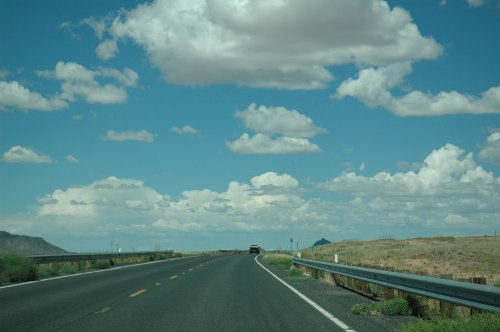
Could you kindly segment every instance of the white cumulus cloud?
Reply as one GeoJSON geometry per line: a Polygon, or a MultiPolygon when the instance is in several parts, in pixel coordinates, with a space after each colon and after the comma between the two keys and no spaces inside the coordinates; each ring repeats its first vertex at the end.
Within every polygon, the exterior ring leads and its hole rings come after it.
{"type": "Polygon", "coordinates": [[[461,93],[456,91],[442,92],[433,94],[415,90],[401,96],[395,96],[391,93],[391,89],[401,84],[405,76],[411,72],[412,68],[410,62],[403,62],[375,68],[371,67],[360,70],[357,77],[346,80],[339,86],[333,97],[340,99],[349,96],[357,98],[370,107],[382,107],[387,109],[399,116],[436,116],[452,114],[485,114],[500,113],[500,86],[490,88],[477,96],[461,93]]]}
{"type": "Polygon", "coordinates": [[[39,199],[38,217],[53,221],[64,220],[68,223],[62,227],[72,225],[78,229],[113,228],[124,229],[134,227],[137,220],[141,220],[143,226],[153,233],[163,230],[213,232],[231,230],[241,232],[246,232],[289,228],[283,224],[292,213],[301,217],[303,221],[316,220],[320,212],[312,213],[314,204],[307,203],[296,193],[288,189],[299,187],[299,182],[288,174],[280,174],[269,172],[252,178],[251,185],[234,181],[230,182],[226,191],[218,192],[207,189],[184,191],[178,199],[173,199],[147,186],[140,180],[109,177],[87,185],[69,188],[64,190],[59,189],[39,199]],[[264,190],[272,185],[273,190],[264,190]]]}
{"type": "Polygon", "coordinates": [[[469,6],[474,7],[479,7],[483,5],[484,5],[485,1],[486,0],[467,0],[467,1],[469,5],[469,6]]]}
{"type": "Polygon", "coordinates": [[[54,161],[50,156],[37,153],[31,149],[20,146],[12,146],[8,151],[4,153],[2,159],[4,162],[11,163],[39,164],[43,164],[54,163],[54,161]]]}
{"type": "Polygon", "coordinates": [[[7,70],[0,68],[0,79],[2,80],[6,78],[7,78],[7,75],[8,77],[10,73],[7,70]]]}
{"type": "Polygon", "coordinates": [[[99,67],[95,72],[95,73],[104,77],[109,77],[113,78],[118,82],[123,85],[127,87],[137,87],[138,83],[139,75],[133,70],[127,67],[125,67],[122,71],[112,68],[103,67],[99,67]]]}
{"type": "Polygon", "coordinates": [[[322,151],[318,146],[307,139],[325,131],[315,125],[311,119],[295,110],[288,110],[283,107],[271,107],[261,106],[257,108],[255,104],[251,104],[247,109],[236,113],[237,117],[243,120],[245,127],[258,133],[251,137],[246,132],[239,138],[232,142],[226,142],[227,147],[233,152],[251,154],[274,154],[297,153],[308,153],[322,151]]]}
{"type": "Polygon", "coordinates": [[[350,221],[345,227],[359,227],[383,234],[408,234],[414,231],[426,233],[435,231],[464,235],[477,234],[499,226],[500,210],[500,179],[476,164],[471,153],[466,153],[457,146],[447,144],[439,149],[432,151],[425,159],[418,171],[400,172],[396,173],[380,172],[372,176],[362,176],[352,172],[343,174],[322,183],[319,187],[338,194],[339,203],[329,206],[331,213],[350,221]]]}
{"type": "Polygon", "coordinates": [[[70,102],[75,102],[79,97],[84,99],[87,103],[98,104],[113,104],[122,103],[127,100],[127,93],[125,87],[136,87],[139,77],[137,73],[131,69],[126,67],[122,71],[112,68],[101,67],[94,70],[89,69],[84,66],[74,62],[69,62],[59,61],[56,65],[54,70],[45,70],[37,71],[37,75],[42,78],[48,78],[55,79],[61,82],[61,90],[49,99],[37,92],[31,91],[16,81],[0,81],[0,108],[18,108],[24,110],[52,111],[69,107],[70,102]],[[110,78],[116,81],[112,83],[108,82],[110,78]]]}
{"type": "Polygon", "coordinates": [[[31,91],[18,82],[16,81],[0,81],[0,108],[5,107],[14,107],[26,110],[53,111],[68,107],[68,103],[59,96],[57,96],[47,99],[37,92],[31,91]]]}
{"type": "MultiPolygon", "coordinates": [[[[314,239],[319,234],[330,234],[347,238],[362,238],[368,232],[376,235],[422,235],[435,232],[445,232],[452,235],[485,234],[500,226],[500,179],[477,165],[472,155],[454,145],[448,144],[429,153],[418,170],[401,173],[380,172],[372,176],[361,176],[354,173],[345,173],[324,182],[318,187],[306,187],[291,175],[271,171],[256,175],[247,182],[230,181],[222,192],[207,188],[187,190],[174,198],[136,179],[109,177],[86,184],[56,190],[38,199],[37,215],[24,215],[23,231],[41,230],[62,236],[94,237],[96,233],[103,238],[123,236],[132,244],[138,238],[173,236],[185,241],[185,231],[192,237],[215,236],[219,238],[239,236],[246,237],[252,234],[270,234],[287,239],[290,234],[313,234],[314,239]],[[330,198],[322,190],[334,191],[335,198],[330,198]]],[[[10,229],[19,229],[16,216],[11,218],[3,216],[0,221],[10,229]]]]}
{"type": "Polygon", "coordinates": [[[154,140],[154,135],[146,130],[134,131],[127,131],[119,132],[112,130],[108,130],[104,138],[105,140],[114,141],[139,141],[148,143],[152,143],[154,140]]]}
{"type": "Polygon", "coordinates": [[[261,106],[257,108],[255,104],[251,104],[245,111],[236,112],[236,116],[243,120],[245,127],[256,132],[268,135],[279,134],[290,137],[313,137],[325,130],[317,127],[310,118],[302,114],[295,110],[289,110],[283,107],[271,107],[261,106]]]}
{"type": "Polygon", "coordinates": [[[281,136],[276,138],[272,138],[267,135],[258,133],[251,137],[246,132],[241,137],[234,141],[230,142],[226,142],[227,147],[234,152],[246,154],[279,154],[302,153],[312,153],[321,151],[318,145],[311,143],[307,138],[301,138],[281,136]]]}
{"type": "Polygon", "coordinates": [[[479,157],[485,160],[490,163],[497,165],[500,165],[500,132],[494,132],[487,138],[487,142],[486,146],[482,148],[479,154],[479,157]]]}
{"type": "Polygon", "coordinates": [[[53,77],[62,82],[61,87],[61,94],[62,98],[71,102],[75,101],[77,96],[83,97],[88,103],[111,104],[121,103],[125,102],[127,98],[127,94],[124,87],[109,83],[99,83],[96,77],[112,77],[121,84],[125,86],[135,86],[138,78],[137,73],[127,67],[121,72],[115,69],[109,68],[101,68],[97,70],[91,70],[75,62],[67,62],[59,61],[56,66],[54,71],[43,71],[39,72],[39,76],[49,77],[53,77]]]}
{"type": "Polygon", "coordinates": [[[278,175],[277,173],[273,172],[266,172],[266,173],[256,176],[251,179],[251,184],[256,188],[260,188],[266,186],[270,186],[288,188],[294,188],[299,186],[299,182],[291,176],[287,174],[278,175]]]}
{"type": "MultiPolygon", "coordinates": [[[[220,0],[212,1],[205,0],[187,1],[156,0],[142,4],[129,11],[122,10],[107,28],[107,33],[116,41],[131,39],[145,50],[151,63],[161,71],[167,81],[179,84],[196,85],[219,83],[233,83],[244,86],[289,89],[313,89],[325,87],[334,77],[329,70],[330,66],[352,63],[358,65],[378,65],[403,61],[415,61],[435,58],[441,54],[443,48],[430,37],[423,37],[407,11],[399,7],[390,8],[386,1],[372,0],[328,0],[308,2],[296,1],[258,1],[238,0],[229,2],[220,0]]],[[[108,58],[116,54],[117,50],[105,39],[98,47],[101,58],[108,58]]],[[[103,39],[102,27],[107,18],[99,20],[93,19],[86,23],[93,27],[99,39],[103,39]]]]}
{"type": "Polygon", "coordinates": [[[106,27],[108,19],[107,17],[100,19],[98,19],[94,17],[89,17],[80,21],[79,25],[87,25],[93,29],[96,36],[99,40],[102,40],[103,36],[106,31],[106,27]]]}
{"type": "Polygon", "coordinates": [[[103,60],[108,60],[112,58],[117,54],[119,50],[118,51],[117,41],[113,39],[109,39],[99,44],[99,45],[96,50],[96,53],[99,58],[103,60]]]}
{"type": "MultiPolygon", "coordinates": [[[[476,7],[474,8],[480,7],[484,5],[486,1],[484,0],[466,0],[466,1],[470,7],[476,7]]],[[[440,5],[444,6],[445,5],[447,4],[447,0],[440,0],[440,5]]]]}
{"type": "Polygon", "coordinates": [[[463,150],[452,144],[448,144],[430,153],[425,159],[422,166],[417,172],[411,171],[404,173],[399,172],[394,174],[380,172],[371,177],[357,175],[352,172],[343,174],[324,183],[322,187],[330,191],[348,193],[363,196],[429,196],[446,194],[451,195],[468,195],[472,193],[480,195],[486,190],[497,185],[497,180],[492,174],[476,164],[471,153],[465,155],[463,150]]]}
{"type": "Polygon", "coordinates": [[[73,164],[78,164],[80,162],[77,158],[70,154],[66,156],[66,161],[73,164]]]}
{"type": "Polygon", "coordinates": [[[194,128],[189,125],[186,125],[182,127],[177,127],[175,126],[171,127],[171,130],[175,133],[182,135],[189,134],[193,135],[197,133],[198,131],[194,128]]]}
{"type": "MultiPolygon", "coordinates": [[[[139,207],[141,201],[148,202],[144,204],[160,204],[166,199],[155,191],[144,186],[142,181],[131,179],[119,179],[115,177],[109,177],[105,179],[97,181],[89,185],[69,188],[65,190],[57,189],[52,193],[39,199],[40,206],[38,210],[38,216],[62,216],[80,218],[94,217],[97,218],[93,223],[98,223],[109,217],[122,218],[130,214],[139,207]]],[[[88,218],[85,222],[89,222],[88,218]]]]}

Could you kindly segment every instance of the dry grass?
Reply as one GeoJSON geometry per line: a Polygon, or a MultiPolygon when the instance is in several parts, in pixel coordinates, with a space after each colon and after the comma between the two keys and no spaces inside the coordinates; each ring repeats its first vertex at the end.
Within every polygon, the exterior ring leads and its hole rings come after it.
{"type": "Polygon", "coordinates": [[[263,257],[264,262],[265,262],[272,265],[281,265],[285,267],[287,269],[291,266],[291,262],[293,257],[292,255],[282,254],[265,254],[263,257]]]}
{"type": "Polygon", "coordinates": [[[369,241],[344,241],[321,246],[313,249],[308,249],[302,252],[302,257],[306,258],[333,262],[335,253],[339,258],[339,263],[343,264],[385,269],[395,271],[410,273],[430,275],[437,275],[452,274],[454,279],[476,277],[486,277],[488,285],[500,286],[500,237],[496,239],[492,237],[436,237],[434,238],[420,238],[401,240],[388,239],[369,241]]]}

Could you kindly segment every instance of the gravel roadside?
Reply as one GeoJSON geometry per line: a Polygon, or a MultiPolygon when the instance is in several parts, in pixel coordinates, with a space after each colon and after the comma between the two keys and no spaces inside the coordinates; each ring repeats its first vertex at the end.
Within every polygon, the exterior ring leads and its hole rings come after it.
{"type": "Polygon", "coordinates": [[[351,310],[352,305],[359,303],[371,303],[373,300],[351,291],[321,280],[310,277],[304,278],[291,277],[289,271],[285,270],[283,266],[266,264],[259,255],[258,260],[272,272],[312,300],[356,331],[393,331],[398,327],[417,319],[411,316],[380,316],[354,315],[351,310]]]}

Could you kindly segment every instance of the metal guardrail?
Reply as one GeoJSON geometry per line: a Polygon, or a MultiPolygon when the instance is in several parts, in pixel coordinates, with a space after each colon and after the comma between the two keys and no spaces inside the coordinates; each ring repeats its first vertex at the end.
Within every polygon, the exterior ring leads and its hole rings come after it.
{"type": "Polygon", "coordinates": [[[293,258],[293,264],[301,265],[364,281],[381,285],[411,293],[444,301],[476,309],[500,312],[500,287],[496,287],[451,280],[388,271],[344,265],[312,260],[293,258]]]}
{"type": "Polygon", "coordinates": [[[161,254],[165,254],[169,259],[173,254],[173,250],[169,250],[165,251],[145,251],[141,252],[105,253],[72,254],[43,255],[39,255],[25,256],[32,260],[36,264],[70,262],[100,260],[118,258],[138,257],[151,256],[161,254]]]}

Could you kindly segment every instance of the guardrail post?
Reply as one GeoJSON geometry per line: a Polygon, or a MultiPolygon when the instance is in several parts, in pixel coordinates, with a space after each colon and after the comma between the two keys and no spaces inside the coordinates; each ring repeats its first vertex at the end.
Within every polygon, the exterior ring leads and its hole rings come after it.
{"type": "MultiPolygon", "coordinates": [[[[441,314],[445,317],[452,317],[454,314],[455,305],[451,303],[444,301],[439,301],[439,308],[440,314],[441,314]]],[[[439,277],[441,279],[446,279],[453,280],[453,274],[440,274],[439,277]]]]}
{"type": "Polygon", "coordinates": [[[389,300],[394,298],[395,296],[395,289],[389,287],[385,287],[384,292],[384,296],[386,300],[389,300]]]}
{"type": "MultiPolygon", "coordinates": [[[[486,278],[484,277],[470,277],[469,280],[471,283],[478,284],[486,285],[486,278]]],[[[472,309],[470,311],[471,316],[472,315],[481,313],[481,311],[480,310],[472,309]]]]}

